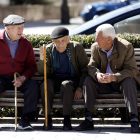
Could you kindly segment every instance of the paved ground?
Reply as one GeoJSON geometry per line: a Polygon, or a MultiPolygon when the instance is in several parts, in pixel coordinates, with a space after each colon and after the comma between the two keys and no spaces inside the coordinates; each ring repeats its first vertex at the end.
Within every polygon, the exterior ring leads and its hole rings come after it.
{"type": "MultiPolygon", "coordinates": [[[[27,34],[50,34],[55,27],[59,26],[63,26],[69,29],[70,30],[74,28],[75,28],[83,23],[83,21],[81,17],[76,17],[78,18],[71,18],[70,20],[70,24],[68,25],[63,25],[59,24],[61,23],[60,19],[47,20],[43,21],[35,22],[26,22],[25,25],[24,32],[22,33],[27,34]]],[[[4,30],[4,26],[3,23],[0,23],[0,32],[4,30]]]]}
{"type": "Polygon", "coordinates": [[[134,134],[130,133],[130,124],[124,124],[126,125],[120,124],[95,124],[95,130],[85,131],[81,132],[83,131],[78,132],[74,130],[75,127],[79,125],[80,124],[72,124],[73,128],[73,130],[69,131],[66,132],[62,130],[62,124],[60,123],[54,124],[53,127],[55,128],[51,129],[53,130],[47,131],[42,130],[43,123],[38,123],[36,124],[32,123],[32,125],[34,128],[34,130],[30,131],[19,131],[19,129],[16,133],[14,130],[14,124],[12,124],[0,123],[1,130],[0,133],[0,139],[3,140],[23,140],[21,139],[28,140],[44,140],[42,139],[50,140],[48,139],[55,140],[60,140],[64,139],[69,140],[94,140],[125,140],[123,139],[132,140],[140,140],[140,133],[138,134],[134,134]]]}

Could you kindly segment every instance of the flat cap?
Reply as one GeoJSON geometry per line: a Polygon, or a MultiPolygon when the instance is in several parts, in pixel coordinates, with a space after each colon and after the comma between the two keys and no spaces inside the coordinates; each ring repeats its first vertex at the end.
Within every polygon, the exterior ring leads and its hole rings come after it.
{"type": "Polygon", "coordinates": [[[7,16],[3,21],[3,23],[5,26],[14,25],[19,25],[25,23],[25,19],[22,17],[18,15],[10,14],[12,15],[7,16]]]}
{"type": "Polygon", "coordinates": [[[67,28],[61,27],[57,27],[52,31],[51,35],[51,39],[57,39],[62,37],[70,35],[69,34],[69,30],[67,28]]]}

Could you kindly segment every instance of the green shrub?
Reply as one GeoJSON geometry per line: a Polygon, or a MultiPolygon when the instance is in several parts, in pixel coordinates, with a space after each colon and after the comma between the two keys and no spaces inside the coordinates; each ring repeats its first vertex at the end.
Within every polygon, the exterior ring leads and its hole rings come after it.
{"type": "MultiPolygon", "coordinates": [[[[37,48],[43,45],[44,44],[48,44],[52,42],[51,37],[50,39],[50,35],[42,35],[35,34],[31,35],[25,35],[26,38],[30,40],[34,48],[37,48]]],[[[95,35],[73,35],[72,37],[71,35],[71,40],[73,41],[77,41],[81,43],[82,44],[84,48],[90,48],[91,46],[95,41],[95,35]]],[[[125,33],[123,34],[117,34],[116,36],[120,37],[127,40],[127,41],[131,42],[134,48],[140,48],[140,34],[131,34],[125,33]]]]}

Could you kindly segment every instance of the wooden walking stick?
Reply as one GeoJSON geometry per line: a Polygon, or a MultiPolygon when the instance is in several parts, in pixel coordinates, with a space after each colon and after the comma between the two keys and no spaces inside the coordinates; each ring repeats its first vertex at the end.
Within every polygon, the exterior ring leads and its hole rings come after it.
{"type": "Polygon", "coordinates": [[[47,130],[48,122],[48,118],[47,105],[47,74],[46,61],[46,46],[47,45],[43,44],[43,48],[44,58],[44,86],[45,100],[45,124],[44,129],[47,130]]]}
{"type": "MultiPolygon", "coordinates": [[[[15,131],[17,131],[17,87],[15,85],[15,131]]],[[[15,72],[14,75],[14,79],[16,82],[16,75],[20,76],[19,73],[15,72]]]]}

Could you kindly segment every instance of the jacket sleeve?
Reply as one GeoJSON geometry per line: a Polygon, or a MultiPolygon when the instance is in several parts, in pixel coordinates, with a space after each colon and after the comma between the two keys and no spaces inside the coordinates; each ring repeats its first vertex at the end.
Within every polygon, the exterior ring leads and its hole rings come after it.
{"type": "MultiPolygon", "coordinates": [[[[51,63],[52,59],[51,54],[52,56],[52,54],[50,50],[51,48],[47,46],[46,49],[46,62],[47,72],[47,76],[51,75],[52,67],[52,61],[51,63]]],[[[40,75],[44,75],[44,60],[39,60],[38,64],[37,65],[37,70],[40,75]]]]}
{"type": "Polygon", "coordinates": [[[21,74],[23,75],[28,79],[32,78],[36,72],[37,70],[37,66],[34,53],[33,48],[31,44],[32,43],[30,43],[27,56],[26,60],[25,64],[26,62],[26,67],[23,73],[21,74]]]}
{"type": "Polygon", "coordinates": [[[87,67],[88,63],[88,59],[85,51],[83,47],[81,45],[81,48],[78,55],[78,62],[80,67],[80,71],[81,75],[80,76],[79,87],[82,88],[83,88],[83,84],[85,79],[88,75],[88,71],[87,67]]]}
{"type": "Polygon", "coordinates": [[[93,78],[96,80],[96,74],[101,71],[100,70],[101,65],[100,67],[101,61],[98,50],[96,46],[96,43],[92,45],[91,48],[91,56],[90,61],[88,65],[88,74],[93,78]]]}
{"type": "Polygon", "coordinates": [[[118,73],[115,73],[116,78],[117,76],[117,81],[119,82],[123,80],[124,79],[130,77],[128,78],[133,78],[137,76],[135,75],[137,75],[139,71],[137,67],[136,61],[135,60],[134,49],[132,45],[130,44],[128,47],[127,54],[125,55],[125,59],[123,64],[123,68],[122,70],[117,72],[118,73]]]}

